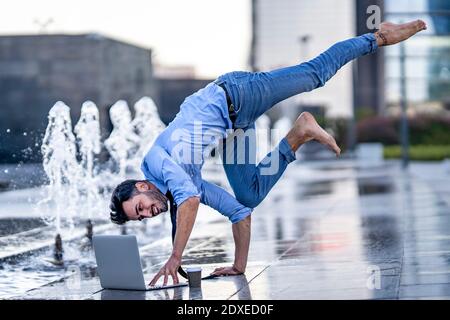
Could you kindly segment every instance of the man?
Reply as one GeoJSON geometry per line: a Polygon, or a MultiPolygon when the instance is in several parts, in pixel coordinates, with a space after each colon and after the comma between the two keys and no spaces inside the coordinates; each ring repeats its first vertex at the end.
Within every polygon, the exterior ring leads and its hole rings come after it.
{"type": "Polygon", "coordinates": [[[111,201],[111,221],[121,224],[129,220],[139,220],[154,217],[168,210],[167,201],[171,201],[172,220],[176,227],[173,231],[173,251],[167,262],[154,277],[150,284],[154,285],[162,275],[166,284],[170,275],[174,283],[178,283],[177,271],[180,266],[182,255],[195,221],[200,202],[211,207],[230,218],[235,245],[235,259],[233,266],[218,268],[213,273],[217,275],[232,275],[244,273],[246,268],[250,239],[251,210],[260,203],[279,179],[289,163],[295,160],[295,152],[303,144],[311,140],[315,140],[327,146],[339,156],[340,150],[333,137],[321,128],[311,114],[305,112],[300,115],[289,132],[281,141],[278,146],[257,165],[253,162],[255,150],[249,151],[250,147],[239,148],[239,140],[254,137],[254,123],[257,118],[277,103],[291,96],[323,86],[344,64],[358,57],[375,52],[378,47],[391,45],[405,40],[427,27],[422,20],[402,24],[382,23],[378,31],[337,43],[312,60],[298,65],[267,72],[232,72],[223,75],[185,100],[176,117],[160,135],[143,160],[141,168],[146,180],[128,180],[115,187],[111,201]],[[222,141],[226,141],[222,155],[225,172],[236,197],[234,197],[223,189],[202,179],[201,170],[204,159],[210,152],[212,147],[220,146],[222,141]],[[228,135],[230,129],[239,129],[237,134],[228,135]]]}

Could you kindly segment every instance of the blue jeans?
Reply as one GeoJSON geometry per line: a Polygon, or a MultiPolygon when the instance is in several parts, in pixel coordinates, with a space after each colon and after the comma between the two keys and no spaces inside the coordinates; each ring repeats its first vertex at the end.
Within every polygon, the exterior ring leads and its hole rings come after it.
{"type": "Polygon", "coordinates": [[[364,35],[343,41],[335,44],[312,60],[293,66],[279,69],[268,72],[258,72],[254,73],[240,71],[230,72],[219,77],[217,81],[222,82],[229,94],[238,116],[234,124],[235,129],[242,129],[243,133],[230,137],[224,144],[223,164],[228,179],[238,201],[247,207],[254,208],[262,201],[281,176],[289,163],[295,160],[295,154],[285,139],[257,165],[255,163],[255,148],[245,148],[245,152],[250,154],[244,155],[245,161],[236,161],[242,151],[238,146],[242,139],[254,139],[254,126],[255,120],[277,103],[290,97],[322,86],[343,66],[348,62],[363,55],[375,52],[378,47],[374,35],[369,33],[364,35]],[[267,170],[269,166],[274,166],[276,170],[267,170]]]}

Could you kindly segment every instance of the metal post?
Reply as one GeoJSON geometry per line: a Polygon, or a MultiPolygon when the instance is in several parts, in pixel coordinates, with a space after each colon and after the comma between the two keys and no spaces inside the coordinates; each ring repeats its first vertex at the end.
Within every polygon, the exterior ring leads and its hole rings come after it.
{"type": "MultiPolygon", "coordinates": [[[[303,34],[305,35],[301,35],[297,38],[299,46],[300,52],[299,51],[300,57],[300,63],[306,62],[308,58],[308,48],[309,40],[310,42],[312,36],[308,34],[303,34]]],[[[297,108],[288,108],[286,113],[286,111],[284,111],[285,116],[287,114],[290,119],[296,119],[299,113],[305,111],[305,107],[307,104],[304,100],[302,95],[298,95],[296,98],[295,103],[297,106],[297,108]]]]}
{"type": "Polygon", "coordinates": [[[63,255],[64,249],[63,251],[62,239],[59,233],[58,233],[55,238],[55,242],[53,258],[55,258],[51,262],[56,265],[64,265],[63,255]]]}
{"type": "Polygon", "coordinates": [[[82,241],[80,248],[82,250],[88,250],[92,248],[93,229],[93,225],[91,220],[89,218],[86,223],[86,232],[85,237],[82,241]]]}
{"type": "Polygon", "coordinates": [[[409,133],[407,111],[407,97],[406,82],[405,51],[405,46],[403,41],[400,44],[400,87],[401,95],[400,93],[401,113],[400,133],[401,143],[402,167],[404,170],[409,166],[409,133]]]}
{"type": "Polygon", "coordinates": [[[86,225],[86,237],[88,240],[90,244],[92,244],[93,230],[93,225],[91,220],[89,219],[88,218],[86,225]]]}

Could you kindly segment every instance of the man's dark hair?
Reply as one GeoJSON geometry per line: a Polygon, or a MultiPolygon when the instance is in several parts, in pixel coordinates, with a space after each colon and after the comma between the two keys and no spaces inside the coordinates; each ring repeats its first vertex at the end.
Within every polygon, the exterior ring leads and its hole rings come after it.
{"type": "Polygon", "coordinates": [[[110,218],[113,223],[121,225],[129,221],[128,217],[125,213],[123,209],[122,203],[132,198],[135,194],[139,193],[135,185],[138,181],[139,182],[143,180],[139,180],[130,179],[124,181],[117,185],[112,194],[110,205],[110,218]]]}

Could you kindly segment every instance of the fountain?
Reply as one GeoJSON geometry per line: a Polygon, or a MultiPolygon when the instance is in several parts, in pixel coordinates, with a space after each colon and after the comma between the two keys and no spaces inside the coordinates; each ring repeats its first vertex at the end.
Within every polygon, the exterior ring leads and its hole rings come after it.
{"type": "Polygon", "coordinates": [[[134,133],[138,136],[137,149],[135,153],[131,158],[128,164],[131,167],[135,168],[140,166],[140,163],[158,135],[165,129],[165,125],[158,116],[157,106],[151,98],[147,97],[143,97],[134,104],[135,113],[135,117],[132,121],[131,124],[134,133]]]}
{"type": "Polygon", "coordinates": [[[80,162],[82,178],[80,181],[79,191],[84,195],[86,201],[82,203],[86,205],[81,212],[87,212],[88,218],[89,220],[91,217],[91,211],[95,209],[95,205],[99,203],[100,197],[98,190],[98,184],[95,180],[94,163],[94,157],[99,154],[101,150],[100,139],[100,135],[99,112],[97,107],[92,101],[87,101],[82,105],[80,118],[74,129],[75,134],[81,160],[80,162]]]}
{"type": "Polygon", "coordinates": [[[55,212],[57,213],[52,217],[47,216],[43,217],[48,223],[54,220],[57,233],[59,233],[61,228],[61,213],[63,210],[68,218],[69,225],[73,224],[74,205],[78,199],[78,192],[77,183],[79,179],[80,168],[76,158],[76,150],[75,137],[72,132],[72,128],[70,116],[70,108],[59,100],[51,109],[48,116],[48,124],[41,148],[43,159],[43,168],[50,182],[46,187],[47,197],[40,201],[38,205],[50,204],[52,202],[56,207],[55,212]]]}
{"type": "Polygon", "coordinates": [[[75,138],[72,132],[72,127],[69,107],[59,100],[51,109],[48,116],[48,124],[43,141],[41,149],[43,157],[43,166],[46,174],[49,180],[49,184],[46,188],[47,193],[47,197],[39,202],[38,206],[54,204],[55,216],[43,216],[44,220],[49,223],[54,220],[56,229],[54,263],[59,265],[62,264],[62,242],[60,233],[61,231],[61,213],[64,211],[68,217],[68,224],[73,227],[74,204],[77,202],[78,198],[77,180],[80,172],[76,157],[76,151],[75,138]]]}
{"type": "Polygon", "coordinates": [[[107,202],[111,187],[126,178],[128,172],[127,168],[139,168],[140,161],[157,136],[165,127],[158,115],[156,106],[150,97],[142,97],[135,105],[136,117],[131,120],[131,113],[126,102],[122,100],[117,101],[111,108],[109,113],[114,128],[104,144],[113,161],[113,166],[101,168],[97,165],[96,156],[101,152],[101,137],[98,107],[91,101],[85,101],[82,106],[80,117],[72,133],[72,127],[69,107],[59,100],[51,109],[48,116],[48,124],[42,146],[43,164],[49,183],[45,188],[46,194],[38,204],[37,209],[41,212],[53,212],[42,217],[49,224],[54,223],[56,231],[53,259],[48,260],[57,265],[63,265],[63,249],[61,233],[63,216],[70,230],[74,228],[74,218],[76,213],[78,220],[86,213],[86,234],[81,249],[90,248],[93,232],[93,212],[107,212],[107,202]],[[47,209],[43,210],[44,205],[47,209]]]}
{"type": "Polygon", "coordinates": [[[121,180],[125,179],[128,160],[131,156],[131,155],[135,153],[139,145],[139,136],[134,133],[131,123],[131,113],[127,103],[123,100],[119,100],[111,107],[109,112],[111,121],[113,125],[113,129],[109,137],[105,140],[104,144],[115,163],[118,169],[117,172],[117,177],[121,180]]]}
{"type": "Polygon", "coordinates": [[[82,104],[80,116],[72,125],[69,106],[59,101],[49,110],[47,127],[41,145],[44,171],[47,177],[47,185],[33,186],[3,193],[2,206],[3,212],[12,212],[20,222],[9,234],[0,235],[0,245],[2,249],[0,253],[0,299],[17,296],[27,291],[54,281],[58,281],[67,276],[67,270],[93,268],[95,263],[92,247],[92,235],[106,232],[115,234],[131,232],[147,242],[152,242],[170,231],[162,219],[156,219],[143,224],[132,224],[122,229],[110,223],[108,207],[111,192],[117,183],[126,178],[142,178],[139,168],[141,157],[164,127],[158,115],[156,106],[152,100],[144,97],[134,105],[135,117],[131,118],[131,113],[125,101],[118,101],[110,110],[113,129],[110,136],[106,135],[106,141],[101,140],[102,134],[99,121],[99,112],[94,102],[88,101],[82,104]],[[101,151],[110,152],[110,160],[100,157],[101,151]],[[127,152],[121,153],[123,146],[127,152]]]}
{"type": "Polygon", "coordinates": [[[100,136],[99,113],[97,106],[92,101],[87,101],[82,104],[80,119],[74,129],[79,147],[79,152],[81,156],[81,163],[85,170],[85,176],[91,178],[93,177],[94,159],[94,154],[99,154],[101,149],[100,144],[100,136]]]}
{"type": "Polygon", "coordinates": [[[88,250],[92,248],[93,242],[92,244],[93,232],[93,227],[92,220],[90,219],[88,219],[86,223],[86,233],[84,238],[80,246],[80,249],[83,250],[88,250]]]}
{"type": "Polygon", "coordinates": [[[62,244],[62,239],[60,233],[58,233],[55,238],[55,244],[54,249],[53,260],[51,260],[49,261],[56,265],[64,265],[63,252],[64,252],[62,244]]]}

